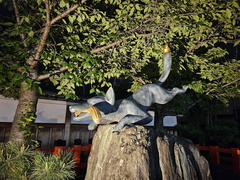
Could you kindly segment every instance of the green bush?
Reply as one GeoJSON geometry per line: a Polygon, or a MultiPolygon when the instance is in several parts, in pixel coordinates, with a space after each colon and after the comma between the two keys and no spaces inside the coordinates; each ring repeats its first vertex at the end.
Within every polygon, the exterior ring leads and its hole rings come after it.
{"type": "Polygon", "coordinates": [[[177,131],[178,131],[179,135],[189,139],[193,141],[193,143],[209,146],[211,145],[214,146],[218,146],[223,148],[227,148],[236,147],[240,148],[240,132],[239,123],[229,120],[218,120],[211,125],[201,126],[191,123],[187,123],[183,125],[178,125],[173,128],[177,131]]]}
{"type": "Polygon", "coordinates": [[[28,179],[29,173],[30,175],[31,163],[31,157],[32,159],[34,153],[30,150],[28,146],[20,146],[19,144],[9,143],[11,142],[7,143],[1,143],[0,146],[0,167],[1,171],[0,175],[0,179],[28,179]]]}
{"type": "Polygon", "coordinates": [[[203,130],[198,127],[198,126],[190,124],[185,124],[187,125],[177,125],[173,128],[177,131],[178,131],[179,135],[183,137],[187,138],[193,141],[193,143],[197,144],[201,144],[204,143],[205,138],[205,134],[203,130]]]}
{"type": "Polygon", "coordinates": [[[7,180],[26,180],[32,180],[30,179],[39,180],[58,180],[75,179],[75,173],[73,169],[76,163],[73,161],[73,157],[71,152],[62,152],[59,156],[51,155],[47,155],[41,152],[35,150],[29,146],[17,144],[12,142],[5,143],[0,143],[0,167],[1,171],[0,175],[0,179],[7,180]]]}
{"type": "Polygon", "coordinates": [[[218,120],[213,124],[206,127],[205,130],[206,133],[208,138],[208,144],[217,145],[220,147],[226,148],[231,147],[239,147],[240,145],[240,140],[239,136],[240,134],[239,129],[239,125],[237,122],[228,120],[218,120]]]}

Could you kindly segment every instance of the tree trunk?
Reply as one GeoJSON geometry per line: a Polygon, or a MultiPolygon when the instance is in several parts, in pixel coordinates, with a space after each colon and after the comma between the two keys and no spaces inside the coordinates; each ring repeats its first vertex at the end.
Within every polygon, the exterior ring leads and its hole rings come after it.
{"type": "Polygon", "coordinates": [[[21,120],[22,115],[26,113],[32,112],[34,113],[36,112],[36,108],[38,97],[36,91],[27,90],[23,90],[23,87],[25,83],[24,82],[21,84],[20,91],[19,100],[17,108],[15,114],[13,122],[11,127],[9,139],[11,141],[17,141],[21,143],[24,142],[24,138],[23,133],[24,135],[25,131],[19,131],[19,123],[23,123],[21,120]]]}
{"type": "Polygon", "coordinates": [[[154,180],[158,179],[167,180],[210,180],[211,178],[209,166],[207,160],[199,154],[199,150],[189,141],[180,137],[174,136],[157,131],[153,129],[148,129],[142,126],[125,127],[120,133],[112,132],[113,125],[104,125],[99,127],[97,132],[94,137],[92,148],[88,161],[88,165],[85,180],[154,180]]]}

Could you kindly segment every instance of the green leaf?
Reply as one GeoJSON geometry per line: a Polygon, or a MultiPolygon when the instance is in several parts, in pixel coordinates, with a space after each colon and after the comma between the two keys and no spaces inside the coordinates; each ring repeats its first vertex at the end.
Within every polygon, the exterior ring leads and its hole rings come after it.
{"type": "Polygon", "coordinates": [[[238,2],[234,1],[232,2],[234,7],[238,9],[240,8],[238,2]]]}
{"type": "Polygon", "coordinates": [[[82,21],[83,23],[83,18],[79,15],[76,20],[81,23],[82,21]]]}
{"type": "Polygon", "coordinates": [[[226,9],[226,14],[229,19],[231,18],[232,14],[231,10],[230,9],[226,9]]]}
{"type": "Polygon", "coordinates": [[[141,10],[141,6],[140,8],[139,4],[136,4],[135,8],[136,6],[136,10],[141,10]]]}
{"type": "Polygon", "coordinates": [[[135,11],[135,7],[132,7],[130,11],[129,16],[132,16],[135,11]]]}
{"type": "Polygon", "coordinates": [[[6,23],[2,23],[2,25],[9,26],[15,25],[11,22],[4,22],[6,23]]]}
{"type": "Polygon", "coordinates": [[[95,91],[95,89],[93,88],[91,89],[90,90],[90,94],[94,93],[95,91]]]}
{"type": "Polygon", "coordinates": [[[237,40],[234,44],[234,46],[237,46],[240,42],[240,40],[237,40]]]}
{"type": "Polygon", "coordinates": [[[19,68],[21,66],[18,64],[14,64],[11,66],[11,70],[15,70],[19,68]]]}
{"type": "Polygon", "coordinates": [[[32,86],[30,84],[26,84],[23,86],[23,90],[27,90],[32,86]]]}
{"type": "Polygon", "coordinates": [[[27,84],[31,85],[33,82],[33,80],[29,78],[28,78],[25,80],[27,84]]]}
{"type": "Polygon", "coordinates": [[[37,0],[38,7],[40,4],[41,6],[41,4],[43,0],[37,0]]]}
{"type": "Polygon", "coordinates": [[[67,94],[65,97],[65,99],[67,99],[71,98],[72,95],[71,94],[67,94]]]}
{"type": "Polygon", "coordinates": [[[29,17],[25,17],[24,21],[25,20],[28,24],[30,21],[29,17]]]}
{"type": "Polygon", "coordinates": [[[31,37],[35,36],[34,35],[34,32],[32,31],[31,31],[27,34],[31,37]]]}
{"type": "Polygon", "coordinates": [[[71,15],[73,16],[68,16],[69,21],[72,23],[75,21],[76,17],[75,15],[71,15]]]}
{"type": "Polygon", "coordinates": [[[39,86],[37,86],[37,92],[40,94],[42,94],[42,88],[39,86]]]}
{"type": "Polygon", "coordinates": [[[90,22],[94,22],[95,18],[95,16],[91,16],[90,21],[90,22]]]}
{"type": "Polygon", "coordinates": [[[64,0],[61,0],[59,4],[60,7],[65,7],[65,5],[66,5],[64,0]]]}
{"type": "Polygon", "coordinates": [[[71,26],[67,26],[66,28],[68,33],[71,33],[73,30],[71,26]]]}

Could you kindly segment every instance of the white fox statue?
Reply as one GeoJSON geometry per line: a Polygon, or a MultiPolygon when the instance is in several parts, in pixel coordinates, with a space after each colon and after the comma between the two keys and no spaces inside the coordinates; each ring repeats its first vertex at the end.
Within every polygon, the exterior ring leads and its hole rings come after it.
{"type": "Polygon", "coordinates": [[[93,130],[101,123],[108,124],[113,122],[117,122],[114,131],[119,131],[126,125],[133,124],[144,125],[150,123],[152,120],[152,116],[147,112],[153,103],[164,104],[170,101],[178,94],[185,93],[189,86],[185,85],[181,88],[177,88],[175,87],[171,90],[166,90],[161,87],[162,83],[166,80],[170,72],[172,63],[172,59],[168,45],[163,50],[164,53],[163,58],[163,73],[159,79],[156,84],[147,84],[143,86],[127,98],[115,101],[115,94],[113,89],[111,86],[107,91],[105,96],[99,95],[91,98],[87,100],[87,102],[72,106],[69,107],[70,112],[74,113],[76,117],[73,117],[73,120],[77,121],[89,119],[93,119],[93,122],[89,124],[88,129],[93,130]]]}

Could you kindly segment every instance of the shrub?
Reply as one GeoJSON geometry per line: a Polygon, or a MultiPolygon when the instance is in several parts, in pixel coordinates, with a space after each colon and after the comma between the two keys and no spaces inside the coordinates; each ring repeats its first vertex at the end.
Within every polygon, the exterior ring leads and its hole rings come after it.
{"type": "Polygon", "coordinates": [[[239,144],[240,140],[239,135],[240,135],[239,130],[239,125],[237,122],[228,120],[219,120],[214,123],[214,124],[207,126],[205,130],[208,138],[208,144],[213,145],[217,145],[220,147],[226,148],[227,147],[239,147],[240,143],[239,144]]]}
{"type": "Polygon", "coordinates": [[[193,143],[210,146],[210,145],[214,146],[218,146],[223,148],[227,148],[236,147],[240,148],[240,132],[239,123],[229,120],[219,120],[215,122],[214,123],[214,124],[206,126],[200,126],[196,124],[191,123],[187,123],[183,125],[178,125],[173,128],[178,131],[179,135],[189,139],[193,141],[193,143]]]}
{"type": "Polygon", "coordinates": [[[39,179],[58,180],[75,179],[75,173],[73,169],[75,165],[71,152],[64,152],[57,156],[53,155],[47,155],[41,152],[35,150],[29,146],[18,144],[11,142],[5,143],[0,143],[0,167],[1,171],[0,175],[0,179],[12,180],[12,179],[16,180],[21,179],[21,180],[30,179],[38,180],[39,179]]]}
{"type": "Polygon", "coordinates": [[[31,179],[38,180],[46,179],[57,180],[64,180],[70,178],[74,178],[76,174],[72,170],[75,164],[73,160],[72,161],[73,158],[72,153],[70,153],[66,151],[65,151],[58,155],[59,156],[53,155],[46,156],[41,152],[37,152],[34,158],[35,165],[32,169],[31,179]]]}
{"type": "Polygon", "coordinates": [[[189,139],[193,141],[193,143],[197,144],[201,144],[204,143],[205,138],[205,134],[203,130],[198,127],[198,126],[190,124],[185,124],[187,125],[177,125],[173,128],[177,131],[178,131],[179,135],[189,139]]]}

